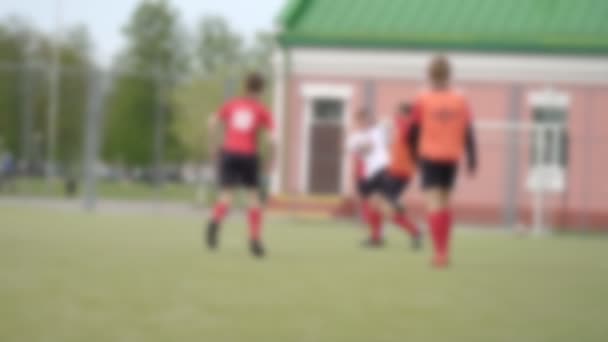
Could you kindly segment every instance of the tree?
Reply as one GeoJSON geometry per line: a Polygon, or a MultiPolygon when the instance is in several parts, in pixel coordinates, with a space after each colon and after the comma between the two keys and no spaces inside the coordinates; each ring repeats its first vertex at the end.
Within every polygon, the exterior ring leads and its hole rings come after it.
{"type": "Polygon", "coordinates": [[[21,84],[21,78],[20,61],[22,60],[23,42],[28,29],[27,24],[19,18],[11,17],[0,24],[0,132],[0,136],[4,143],[4,147],[13,153],[17,152],[19,148],[20,118],[20,102],[21,98],[20,87],[15,86],[21,84]]]}
{"type": "Polygon", "coordinates": [[[233,30],[225,19],[219,16],[206,16],[201,19],[198,27],[196,49],[197,64],[201,72],[206,75],[215,75],[225,72],[230,68],[238,68],[242,62],[242,54],[243,40],[239,34],[233,30]]]}
{"type": "Polygon", "coordinates": [[[89,58],[90,50],[92,45],[87,29],[81,25],[67,30],[60,47],[60,58],[63,71],[60,82],[60,96],[57,132],[58,146],[57,157],[63,164],[71,164],[81,159],[82,153],[84,119],[86,115],[88,96],[88,90],[90,78],[89,72],[92,63],[89,58]]]}
{"type": "Polygon", "coordinates": [[[171,128],[181,145],[183,146],[185,155],[192,160],[206,160],[208,157],[208,152],[206,148],[205,141],[207,141],[207,124],[209,115],[216,112],[224,99],[224,78],[220,76],[215,77],[201,78],[195,79],[178,87],[174,93],[174,101],[176,105],[176,117],[171,128]]]}
{"type": "MultiPolygon", "coordinates": [[[[48,86],[48,68],[44,67],[50,62],[52,45],[49,38],[18,17],[12,17],[0,24],[0,135],[4,136],[8,149],[15,154],[31,153],[28,155],[19,155],[23,159],[32,159],[31,151],[26,152],[23,145],[44,144],[47,137],[43,134],[39,142],[34,142],[35,132],[46,133],[47,118],[44,114],[48,101],[46,90],[48,86]],[[26,114],[30,116],[28,124],[26,119],[26,114]]],[[[80,144],[84,113],[86,102],[86,91],[88,83],[88,68],[90,64],[88,50],[91,44],[86,31],[83,27],[76,27],[67,30],[65,37],[59,42],[60,58],[63,70],[60,86],[60,109],[58,115],[58,159],[63,163],[75,161],[81,155],[80,144]]]]}
{"type": "Polygon", "coordinates": [[[272,52],[276,43],[275,37],[272,33],[264,32],[257,32],[251,45],[245,52],[243,58],[248,70],[256,70],[268,76],[271,75],[272,69],[272,65],[271,61],[272,57],[272,52]]]}
{"type": "Polygon", "coordinates": [[[168,156],[175,159],[180,157],[179,147],[168,129],[173,119],[173,106],[170,95],[176,83],[187,68],[187,57],[183,35],[180,28],[178,13],[164,0],[142,1],[135,10],[123,31],[127,40],[127,47],[114,62],[114,69],[116,74],[111,99],[104,150],[106,158],[132,165],[148,164],[154,160],[154,146],[159,136],[166,138],[168,156]]]}

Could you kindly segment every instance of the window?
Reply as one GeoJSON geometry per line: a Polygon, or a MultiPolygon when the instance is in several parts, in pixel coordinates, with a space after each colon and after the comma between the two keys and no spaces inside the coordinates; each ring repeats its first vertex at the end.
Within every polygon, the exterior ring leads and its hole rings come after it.
{"type": "Polygon", "coordinates": [[[567,122],[569,106],[569,98],[567,94],[555,91],[550,88],[542,91],[531,94],[530,100],[532,111],[532,124],[530,147],[530,168],[528,178],[528,188],[533,191],[540,192],[547,191],[560,192],[565,190],[565,171],[568,161],[568,127],[567,122]]]}
{"type": "Polygon", "coordinates": [[[535,129],[532,131],[531,144],[531,163],[533,167],[551,165],[563,168],[567,167],[568,157],[567,109],[558,107],[539,106],[533,108],[533,121],[535,129]]]}
{"type": "Polygon", "coordinates": [[[313,113],[314,117],[313,121],[317,123],[341,123],[342,118],[343,106],[343,101],[334,99],[319,99],[314,101],[313,108],[313,113]]]}

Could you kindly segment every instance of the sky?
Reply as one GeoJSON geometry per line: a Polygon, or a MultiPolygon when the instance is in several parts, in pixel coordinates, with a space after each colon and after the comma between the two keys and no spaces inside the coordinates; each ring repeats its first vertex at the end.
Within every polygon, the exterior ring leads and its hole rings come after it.
{"type": "MultiPolygon", "coordinates": [[[[83,23],[88,29],[94,42],[94,52],[97,60],[104,65],[109,65],[113,57],[120,49],[124,43],[121,31],[135,7],[141,0],[0,0],[0,18],[15,14],[24,17],[41,30],[47,32],[53,32],[56,21],[56,4],[61,3],[61,18],[62,26],[68,27],[83,23]]],[[[258,30],[272,30],[275,26],[275,19],[286,0],[169,0],[175,8],[179,11],[184,23],[188,29],[193,29],[200,17],[207,14],[218,14],[226,17],[234,28],[246,36],[250,37],[258,30]]]]}

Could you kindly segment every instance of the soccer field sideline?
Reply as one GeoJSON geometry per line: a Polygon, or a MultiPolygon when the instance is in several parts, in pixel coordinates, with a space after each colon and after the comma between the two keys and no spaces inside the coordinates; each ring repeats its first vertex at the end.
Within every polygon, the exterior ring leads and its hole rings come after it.
{"type": "MultiPolygon", "coordinates": [[[[112,200],[108,199],[100,200],[95,210],[90,213],[84,211],[81,199],[50,199],[31,197],[0,197],[0,208],[14,209],[49,210],[57,210],[67,213],[81,214],[85,213],[95,215],[157,215],[173,217],[183,217],[200,218],[202,224],[206,220],[209,208],[199,206],[183,202],[144,200],[112,200]]],[[[311,213],[283,210],[270,210],[265,216],[267,220],[278,221],[284,220],[289,221],[293,220],[300,221],[323,222],[343,222],[355,225],[363,229],[363,225],[355,219],[341,218],[333,219],[330,214],[320,213],[311,213]]],[[[494,234],[513,234],[515,231],[495,225],[482,225],[460,224],[456,222],[459,230],[472,233],[480,232],[494,234]]],[[[246,212],[244,208],[234,208],[229,215],[230,220],[239,220],[245,218],[246,212]]],[[[423,217],[418,217],[416,220],[424,230],[426,227],[426,223],[423,217]]],[[[396,228],[392,222],[387,222],[386,226],[396,228]]]]}

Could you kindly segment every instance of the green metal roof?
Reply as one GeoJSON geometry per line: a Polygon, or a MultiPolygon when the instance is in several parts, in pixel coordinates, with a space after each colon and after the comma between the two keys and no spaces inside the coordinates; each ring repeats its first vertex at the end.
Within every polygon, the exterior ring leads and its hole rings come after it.
{"type": "Polygon", "coordinates": [[[446,49],[497,51],[521,51],[567,53],[608,54],[608,0],[289,0],[280,18],[283,30],[279,35],[279,41],[286,46],[319,46],[446,49]]]}

